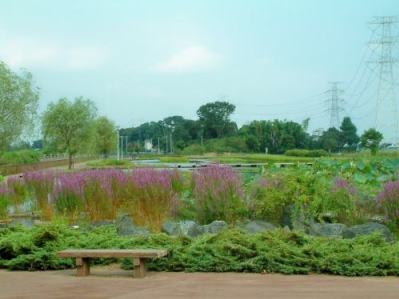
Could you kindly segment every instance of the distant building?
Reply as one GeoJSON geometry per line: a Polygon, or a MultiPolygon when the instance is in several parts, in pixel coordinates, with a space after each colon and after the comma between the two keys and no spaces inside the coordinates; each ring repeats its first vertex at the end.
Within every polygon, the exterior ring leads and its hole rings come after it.
{"type": "Polygon", "coordinates": [[[144,142],[144,150],[147,152],[149,152],[153,151],[152,139],[146,139],[144,142]]]}

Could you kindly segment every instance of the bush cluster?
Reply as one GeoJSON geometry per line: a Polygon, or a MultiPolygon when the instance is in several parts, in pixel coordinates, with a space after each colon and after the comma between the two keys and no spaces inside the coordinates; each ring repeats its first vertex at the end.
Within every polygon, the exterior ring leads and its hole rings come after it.
{"type": "Polygon", "coordinates": [[[42,156],[42,153],[38,151],[32,150],[20,150],[18,151],[6,152],[1,155],[0,158],[0,165],[3,164],[10,164],[14,165],[25,164],[29,164],[39,162],[42,156]]]}
{"type": "Polygon", "coordinates": [[[324,157],[329,155],[328,152],[322,149],[313,150],[301,149],[292,149],[285,151],[284,155],[285,154],[286,156],[303,157],[324,157]]]}
{"type": "MultiPolygon", "coordinates": [[[[61,259],[56,256],[57,251],[68,248],[163,248],[169,251],[169,256],[148,263],[149,269],[155,271],[192,271],[215,272],[242,272],[298,274],[319,273],[352,276],[377,275],[399,275],[399,243],[386,243],[381,236],[375,235],[348,240],[311,237],[298,233],[282,230],[276,230],[250,235],[235,229],[227,229],[215,235],[209,234],[193,239],[156,234],[145,237],[123,237],[117,235],[115,227],[110,226],[93,229],[72,229],[59,223],[29,229],[17,228],[0,230],[0,267],[16,270],[41,270],[70,268],[74,266],[73,259],[61,259]]],[[[131,260],[123,260],[124,268],[131,268],[131,260]]],[[[114,261],[101,259],[95,263],[108,263],[114,261]]]]}

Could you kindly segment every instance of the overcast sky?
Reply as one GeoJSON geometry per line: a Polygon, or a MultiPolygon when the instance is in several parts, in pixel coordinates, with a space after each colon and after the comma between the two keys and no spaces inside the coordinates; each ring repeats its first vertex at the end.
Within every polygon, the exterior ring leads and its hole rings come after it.
{"type": "Polygon", "coordinates": [[[137,125],[145,121],[158,120],[171,115],[181,115],[187,118],[196,118],[196,110],[201,104],[220,99],[228,100],[237,106],[233,119],[240,125],[254,119],[266,119],[283,118],[301,121],[307,117],[311,117],[311,129],[328,127],[329,119],[324,101],[329,95],[324,94],[330,81],[341,81],[344,94],[346,114],[350,114],[360,130],[374,125],[374,118],[377,80],[366,61],[373,59],[367,43],[371,38],[371,30],[367,23],[374,16],[399,14],[398,0],[297,0],[221,1],[211,0],[173,1],[169,0],[115,1],[90,1],[0,0],[0,58],[14,70],[25,68],[33,73],[36,83],[41,89],[41,110],[50,102],[65,97],[85,96],[95,102],[101,114],[109,117],[122,127],[137,125]]]}

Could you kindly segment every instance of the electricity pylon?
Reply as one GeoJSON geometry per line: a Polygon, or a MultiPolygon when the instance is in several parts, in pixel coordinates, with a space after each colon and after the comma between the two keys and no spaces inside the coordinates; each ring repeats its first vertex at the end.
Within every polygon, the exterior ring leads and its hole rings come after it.
{"type": "Polygon", "coordinates": [[[375,118],[375,125],[376,129],[382,132],[387,142],[399,143],[399,130],[398,107],[398,101],[395,94],[395,89],[394,66],[398,63],[398,59],[395,57],[394,52],[395,46],[398,41],[398,37],[394,32],[395,27],[399,22],[399,18],[395,16],[384,16],[380,17],[375,17],[369,23],[376,35],[376,39],[369,42],[370,45],[374,47],[373,50],[376,54],[376,58],[369,62],[375,64],[378,75],[378,85],[375,118]]]}
{"type": "Polygon", "coordinates": [[[344,101],[341,97],[343,90],[338,88],[340,87],[338,86],[340,82],[334,81],[336,82],[330,82],[331,87],[330,88],[327,92],[328,95],[329,93],[329,97],[326,101],[326,103],[328,107],[326,111],[329,113],[330,119],[330,128],[336,127],[335,128],[339,129],[341,122],[340,113],[344,111],[345,110],[341,107],[344,102],[344,101]]]}

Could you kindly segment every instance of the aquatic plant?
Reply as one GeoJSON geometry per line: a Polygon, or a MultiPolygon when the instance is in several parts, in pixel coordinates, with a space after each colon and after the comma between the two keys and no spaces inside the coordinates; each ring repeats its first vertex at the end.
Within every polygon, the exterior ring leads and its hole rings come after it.
{"type": "Polygon", "coordinates": [[[378,195],[376,200],[377,202],[377,206],[384,215],[387,220],[392,223],[399,227],[399,178],[398,180],[392,181],[385,183],[382,190],[378,195]]]}
{"type": "Polygon", "coordinates": [[[202,223],[209,223],[215,220],[224,220],[228,222],[234,222],[240,219],[245,215],[246,211],[243,192],[239,175],[230,167],[218,165],[213,165],[194,171],[192,177],[194,199],[198,220],[202,223]]]}

